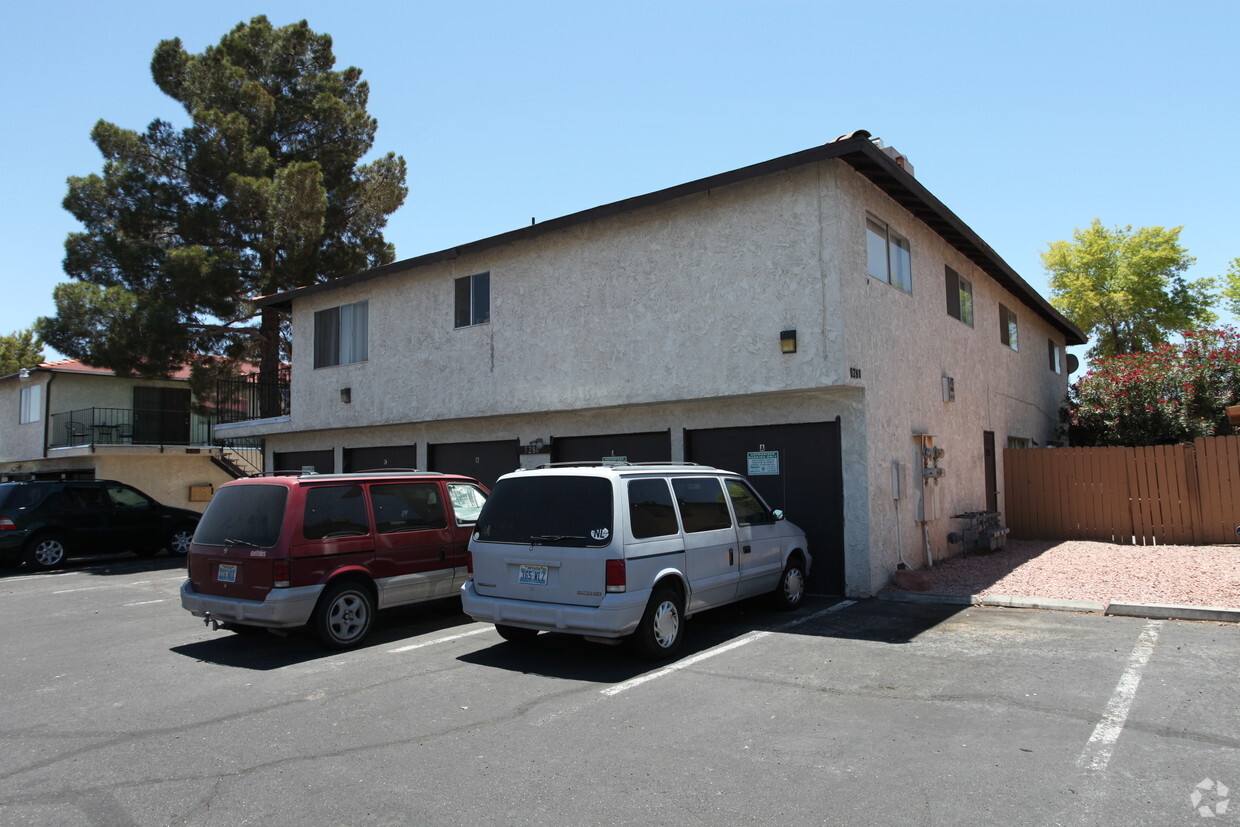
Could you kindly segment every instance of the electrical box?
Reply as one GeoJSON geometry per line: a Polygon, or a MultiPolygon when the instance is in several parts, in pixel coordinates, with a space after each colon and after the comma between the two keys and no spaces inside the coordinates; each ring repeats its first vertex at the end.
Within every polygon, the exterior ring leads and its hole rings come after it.
{"type": "Polygon", "coordinates": [[[898,460],[893,460],[891,468],[891,492],[893,500],[900,500],[904,498],[904,471],[903,464],[898,460]]]}
{"type": "Polygon", "coordinates": [[[213,485],[193,485],[189,486],[188,501],[193,502],[205,502],[211,500],[214,492],[213,485]]]}
{"type": "Polygon", "coordinates": [[[932,485],[923,485],[922,492],[921,506],[919,520],[921,522],[931,522],[938,519],[938,486],[932,485]]]}
{"type": "Polygon", "coordinates": [[[954,378],[945,376],[942,379],[943,402],[955,402],[955,389],[954,378]]]}

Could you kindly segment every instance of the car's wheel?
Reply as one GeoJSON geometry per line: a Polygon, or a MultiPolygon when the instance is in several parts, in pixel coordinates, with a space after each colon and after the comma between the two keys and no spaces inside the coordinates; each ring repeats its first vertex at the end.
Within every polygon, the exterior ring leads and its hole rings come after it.
{"type": "Polygon", "coordinates": [[[683,599],[677,590],[666,586],[661,586],[656,588],[647,606],[640,623],[631,640],[639,654],[650,659],[665,659],[673,656],[680,646],[683,635],[683,599]]]}
{"type": "Polygon", "coordinates": [[[167,541],[166,547],[170,555],[175,556],[184,556],[188,554],[195,530],[194,526],[179,526],[174,531],[167,541]]]}
{"type": "Polygon", "coordinates": [[[495,624],[495,628],[499,635],[507,641],[514,643],[523,643],[531,640],[539,634],[538,630],[512,626],[503,624],[495,624]]]}
{"type": "Polygon", "coordinates": [[[374,612],[374,600],[366,587],[356,582],[343,582],[329,587],[320,598],[312,619],[313,628],[324,647],[335,649],[346,649],[359,645],[366,636],[372,624],[374,612]]]}
{"type": "Polygon", "coordinates": [[[771,596],[775,607],[780,610],[789,611],[797,609],[803,602],[805,590],[805,576],[800,556],[793,556],[789,560],[784,569],[777,586],[771,596]]]}
{"type": "Polygon", "coordinates": [[[44,534],[34,538],[27,544],[25,557],[26,561],[32,568],[43,569],[49,569],[61,565],[67,557],[67,548],[62,538],[54,534],[44,534]]]}

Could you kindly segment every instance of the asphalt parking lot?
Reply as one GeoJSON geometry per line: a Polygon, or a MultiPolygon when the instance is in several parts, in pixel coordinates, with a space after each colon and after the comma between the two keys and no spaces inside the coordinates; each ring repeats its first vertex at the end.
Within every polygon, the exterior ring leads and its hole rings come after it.
{"type": "Polygon", "coordinates": [[[679,659],[655,666],[618,649],[547,634],[521,649],[461,614],[454,599],[382,615],[368,646],[348,653],[325,653],[309,638],[212,632],[178,606],[182,560],[83,560],[58,573],[0,573],[4,749],[0,754],[0,824],[657,824],[785,823],[858,824],[1224,824],[1240,820],[1240,689],[1235,678],[1240,628],[1230,625],[1021,610],[813,598],[801,612],[787,616],[751,602],[695,617],[679,659]]]}

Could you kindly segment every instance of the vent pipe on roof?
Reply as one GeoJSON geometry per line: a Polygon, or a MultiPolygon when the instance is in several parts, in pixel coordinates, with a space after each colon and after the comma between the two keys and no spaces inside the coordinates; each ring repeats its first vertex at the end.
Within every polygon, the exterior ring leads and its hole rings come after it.
{"type": "Polygon", "coordinates": [[[913,165],[909,161],[906,156],[901,153],[893,147],[884,145],[881,138],[871,138],[871,142],[880,150],[889,157],[899,166],[911,175],[914,175],[913,165]]]}

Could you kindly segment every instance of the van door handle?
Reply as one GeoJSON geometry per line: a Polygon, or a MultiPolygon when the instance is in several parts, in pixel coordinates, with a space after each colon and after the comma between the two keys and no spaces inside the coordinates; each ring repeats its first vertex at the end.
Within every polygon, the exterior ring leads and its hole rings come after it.
{"type": "Polygon", "coordinates": [[[441,562],[446,560],[446,548],[442,545],[439,550],[440,558],[441,562]]]}
{"type": "Polygon", "coordinates": [[[742,551],[746,554],[751,553],[751,546],[747,545],[746,545],[742,547],[742,551]]]}
{"type": "Polygon", "coordinates": [[[734,565],[734,549],[730,548],[729,547],[728,554],[729,557],[728,564],[730,566],[734,565]]]}

